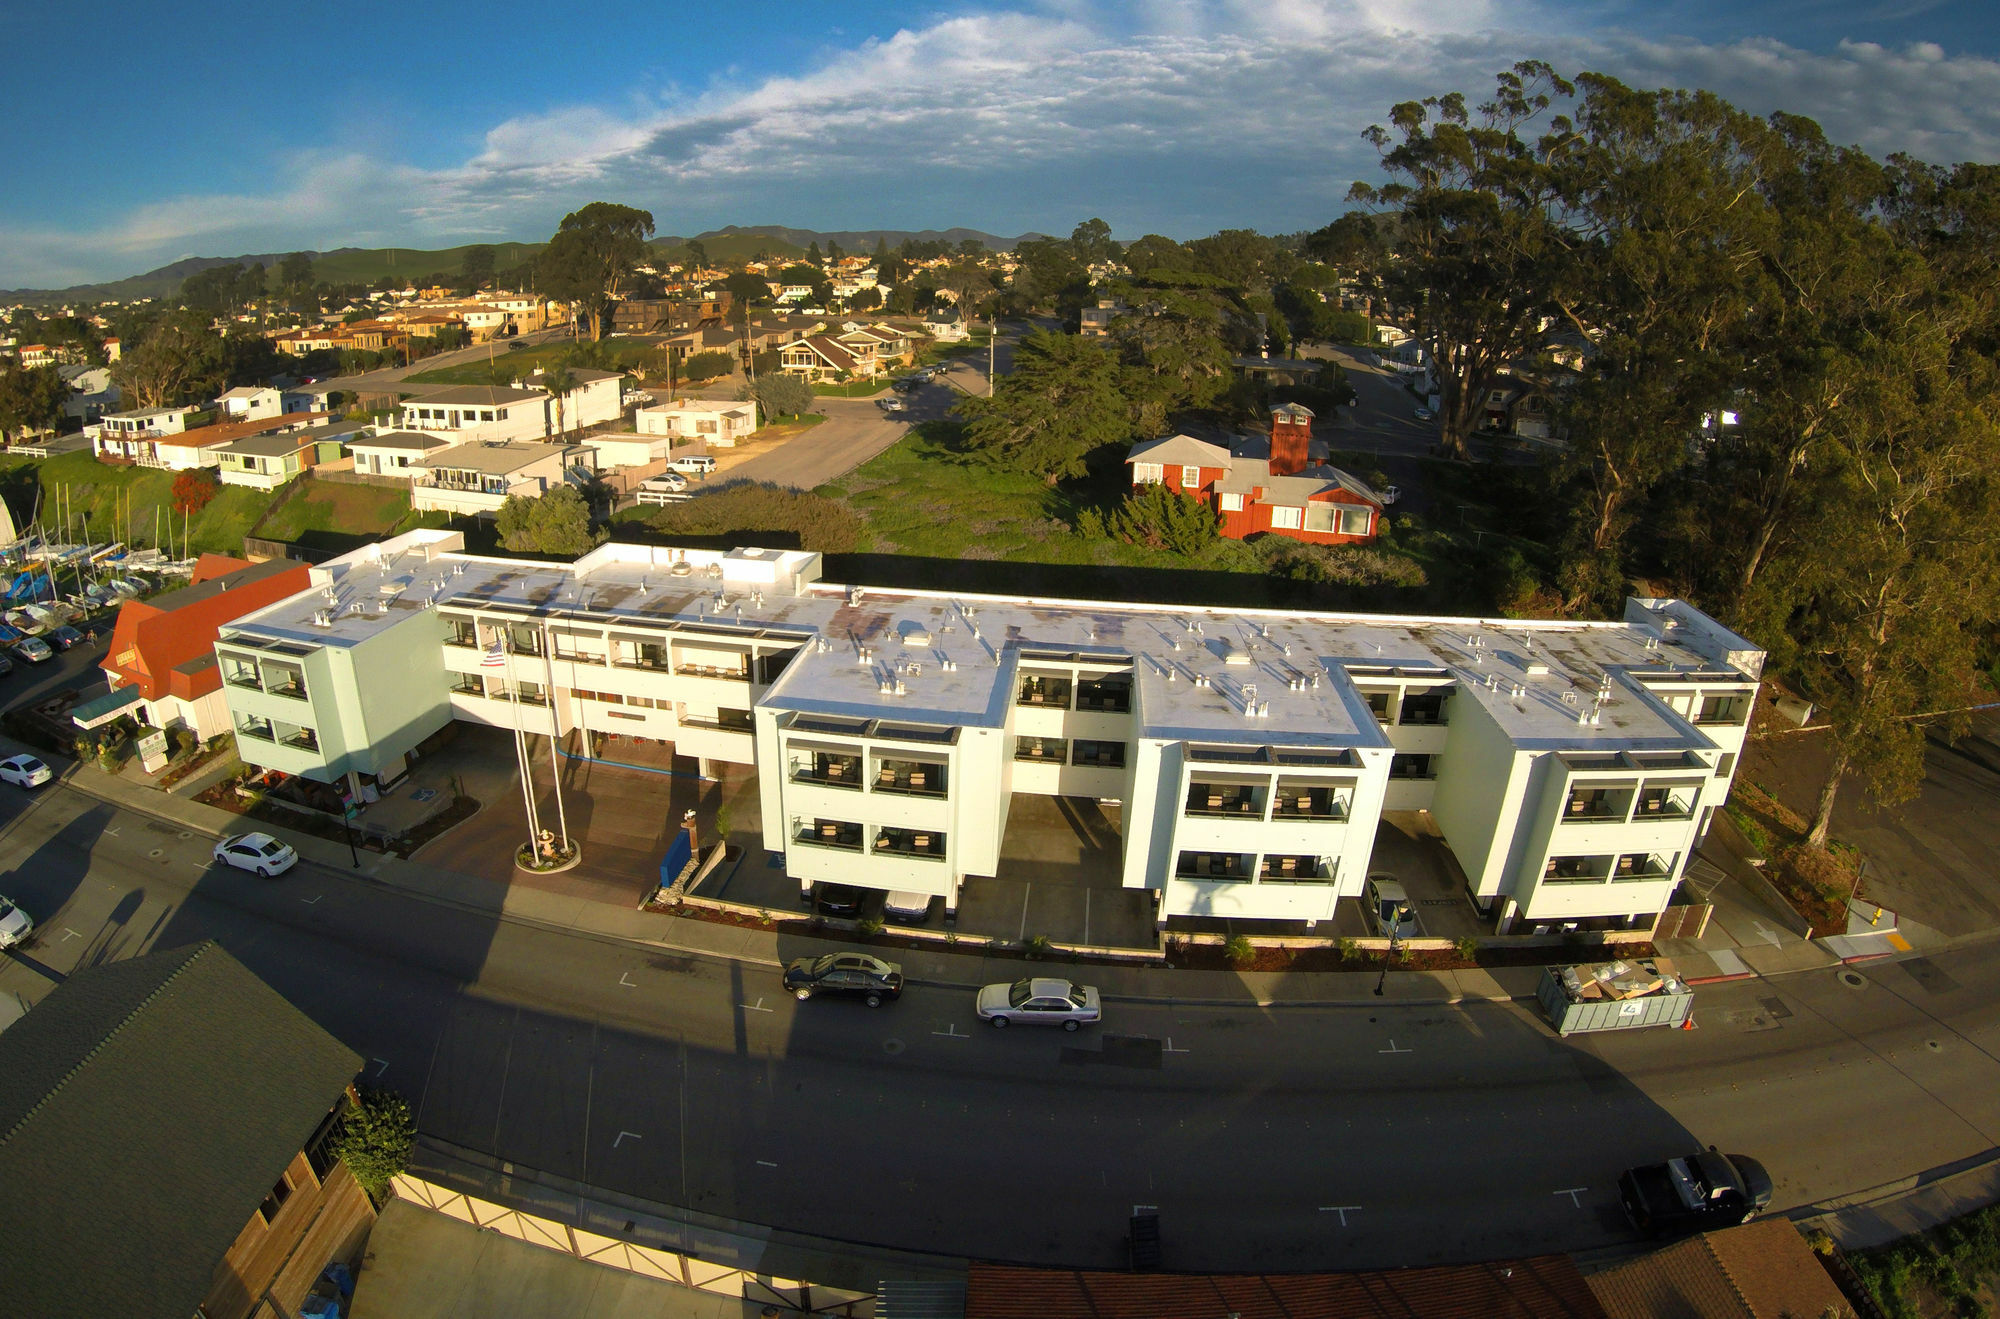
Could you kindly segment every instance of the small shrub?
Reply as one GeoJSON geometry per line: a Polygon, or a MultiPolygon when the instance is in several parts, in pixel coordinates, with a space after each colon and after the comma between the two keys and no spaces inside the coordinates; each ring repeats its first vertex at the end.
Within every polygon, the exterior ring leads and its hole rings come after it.
{"type": "Polygon", "coordinates": [[[380,1204],[387,1194],[392,1178],[405,1169],[414,1147],[415,1121],[408,1104],[393,1091],[364,1086],[359,1090],[360,1102],[349,1106],[331,1148],[376,1203],[380,1204]]]}
{"type": "Polygon", "coordinates": [[[729,374],[735,365],[730,353],[723,351],[707,351],[690,355],[681,364],[681,378],[690,381],[712,379],[729,374]]]}
{"type": "Polygon", "coordinates": [[[189,515],[199,513],[215,497],[220,487],[219,475],[210,468],[195,468],[181,472],[173,482],[170,494],[173,511],[189,515]]]}
{"type": "Polygon", "coordinates": [[[1246,968],[1256,961],[1257,950],[1247,935],[1238,934],[1230,937],[1225,944],[1225,956],[1231,966],[1238,969],[1246,968]]]}
{"type": "Polygon", "coordinates": [[[1353,961],[1361,959],[1363,952],[1357,939],[1349,937],[1340,938],[1337,945],[1339,955],[1343,961],[1353,961]]]}
{"type": "Polygon", "coordinates": [[[1475,961],[1480,948],[1479,940],[1474,936],[1466,935],[1458,938],[1455,942],[1455,950],[1459,957],[1468,961],[1475,961]]]}
{"type": "Polygon", "coordinates": [[[726,804],[718,807],[714,815],[713,826],[717,842],[726,842],[731,829],[732,819],[730,809],[726,804]]]}
{"type": "Polygon", "coordinates": [[[884,928],[884,923],[878,918],[865,918],[858,922],[857,931],[862,938],[872,938],[880,934],[884,928]]]}
{"type": "Polygon", "coordinates": [[[775,486],[745,482],[724,487],[687,502],[664,506],[647,519],[658,530],[678,536],[745,537],[740,543],[767,544],[774,539],[824,553],[851,553],[861,548],[865,530],[861,518],[842,501],[775,486]]]}
{"type": "Polygon", "coordinates": [[[1034,960],[1042,960],[1052,951],[1052,942],[1046,935],[1038,934],[1027,939],[1022,946],[1027,957],[1034,960]]]}

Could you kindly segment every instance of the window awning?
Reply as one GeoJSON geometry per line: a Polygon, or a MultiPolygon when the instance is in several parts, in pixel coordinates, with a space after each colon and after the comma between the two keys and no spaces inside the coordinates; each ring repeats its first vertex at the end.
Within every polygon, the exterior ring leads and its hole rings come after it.
{"type": "Polygon", "coordinates": [[[143,696],[138,687],[134,685],[115,688],[104,694],[72,707],[72,720],[77,727],[88,730],[109,722],[118,717],[130,707],[140,702],[143,696]]]}

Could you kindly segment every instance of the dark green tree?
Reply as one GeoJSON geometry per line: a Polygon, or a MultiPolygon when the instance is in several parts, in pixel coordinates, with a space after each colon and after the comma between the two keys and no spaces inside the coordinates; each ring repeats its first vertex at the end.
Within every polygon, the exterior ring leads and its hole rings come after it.
{"type": "Polygon", "coordinates": [[[0,443],[12,444],[18,435],[31,431],[51,430],[61,423],[64,405],[72,393],[55,366],[24,368],[11,359],[0,360],[0,443]]]}
{"type": "Polygon", "coordinates": [[[1128,542],[1165,550],[1191,557],[1212,546],[1220,537],[1221,517],[1201,501],[1160,484],[1150,484],[1127,496],[1108,521],[1111,533],[1128,542]]]}
{"type": "Polygon", "coordinates": [[[774,374],[761,374],[752,386],[746,387],[746,391],[757,401],[763,420],[768,421],[781,416],[797,417],[810,409],[816,397],[810,384],[798,376],[781,372],[774,374]]]}
{"type": "Polygon", "coordinates": [[[377,1204],[387,1197],[393,1178],[407,1167],[415,1142],[415,1119],[406,1101],[387,1089],[361,1087],[359,1103],[350,1102],[330,1149],[377,1204]]]}
{"type": "Polygon", "coordinates": [[[465,250],[461,263],[460,286],[470,291],[476,291],[490,285],[494,280],[496,264],[496,251],[491,245],[475,244],[465,250]]]}
{"type": "Polygon", "coordinates": [[[538,261],[543,292],[577,307],[592,340],[602,339],[611,302],[617,297],[624,281],[644,256],[646,239],[655,231],[651,213],[614,203],[592,202],[565,217],[538,261]]]}
{"type": "Polygon", "coordinates": [[[112,367],[113,377],[133,406],[144,408],[178,405],[214,398],[226,374],[224,341],[211,330],[208,316],[195,310],[178,310],[160,318],[112,367]]]}
{"type": "Polygon", "coordinates": [[[1133,414],[1123,391],[1119,364],[1112,349],[1095,341],[1036,330],[1027,334],[1016,347],[1014,372],[1002,377],[991,397],[963,399],[956,410],[966,419],[968,444],[1042,476],[1048,484],[1084,473],[1086,454],[1100,446],[1128,442],[1136,437],[1133,414]]]}
{"type": "Polygon", "coordinates": [[[592,529],[588,504],[575,486],[561,485],[537,497],[509,496],[496,515],[496,527],[507,550],[572,557],[586,553],[605,539],[605,533],[592,529]]]}

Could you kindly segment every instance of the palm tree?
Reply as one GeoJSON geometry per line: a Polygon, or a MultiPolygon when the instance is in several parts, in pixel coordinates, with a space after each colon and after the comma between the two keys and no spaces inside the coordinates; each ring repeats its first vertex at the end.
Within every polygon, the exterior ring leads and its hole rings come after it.
{"type": "Polygon", "coordinates": [[[542,387],[551,394],[555,402],[557,417],[557,437],[566,433],[565,407],[567,394],[576,388],[577,382],[567,366],[559,364],[546,370],[542,378],[542,387]]]}

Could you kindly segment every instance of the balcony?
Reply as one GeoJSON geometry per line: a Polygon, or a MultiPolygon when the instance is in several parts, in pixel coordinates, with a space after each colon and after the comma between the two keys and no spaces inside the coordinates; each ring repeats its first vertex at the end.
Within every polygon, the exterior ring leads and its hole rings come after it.
{"type": "Polygon", "coordinates": [[[1333,881],[1333,866],[1328,858],[1310,855],[1265,855],[1262,860],[1258,876],[1261,882],[1327,883],[1333,881]]]}
{"type": "Polygon", "coordinates": [[[1695,804],[1699,796],[1699,788],[1694,785],[1678,785],[1673,787],[1649,787],[1641,790],[1632,815],[1634,823],[1647,820],[1668,821],[1684,821],[1693,819],[1695,804]]]}
{"type": "Polygon", "coordinates": [[[295,673],[272,673],[267,681],[264,690],[269,694],[295,700],[304,701],[309,699],[302,675],[295,673]]]}
{"type": "Polygon", "coordinates": [[[890,855],[942,861],[945,857],[945,841],[943,833],[885,828],[878,831],[874,846],[875,855],[890,855]]]}
{"type": "Polygon", "coordinates": [[[1401,726],[1431,726],[1447,724],[1446,711],[1448,691],[1406,693],[1402,701],[1398,721],[1401,726]]]}
{"type": "Polygon", "coordinates": [[[1350,796],[1346,789],[1294,786],[1281,783],[1273,813],[1274,819],[1344,821],[1349,818],[1350,796]]]}
{"type": "Polygon", "coordinates": [[[878,792],[941,798],[947,795],[946,767],[940,764],[883,758],[878,760],[873,789],[878,792]]]}
{"type": "Polygon", "coordinates": [[[1664,881],[1673,874],[1675,858],[1653,854],[1629,854],[1619,856],[1612,877],[1615,881],[1628,882],[1664,881]]]}
{"type": "Polygon", "coordinates": [[[1604,883],[1612,868],[1613,858],[1608,856],[1586,856],[1582,857],[1550,857],[1545,866],[1543,882],[1553,884],[1604,883]]]}
{"type": "Polygon", "coordinates": [[[1018,761],[1061,765],[1067,758],[1067,743],[1065,739],[1022,736],[1017,738],[1014,758],[1018,761]]]}
{"type": "Polygon", "coordinates": [[[1098,680],[1083,680],[1077,684],[1076,707],[1079,711],[1096,711],[1118,713],[1130,713],[1132,684],[1129,678],[1098,680]]]}
{"type": "Polygon", "coordinates": [[[271,722],[267,720],[247,719],[238,722],[235,730],[238,737],[267,741],[275,741],[276,739],[271,722]]]}
{"type": "Polygon", "coordinates": [[[224,674],[224,681],[227,685],[241,689],[255,691],[263,690],[257,671],[251,666],[235,667],[226,667],[224,674]]]}
{"type": "Polygon", "coordinates": [[[862,763],[859,756],[817,753],[809,760],[793,760],[791,782],[817,785],[859,791],[862,786],[862,763]]]}
{"type": "Polygon", "coordinates": [[[1125,761],[1126,744],[1122,742],[1108,742],[1079,739],[1073,745],[1072,764],[1083,767],[1123,768],[1125,761]]]}
{"type": "Polygon", "coordinates": [[[856,852],[863,851],[863,832],[861,824],[838,821],[816,820],[811,822],[799,822],[794,829],[794,841],[804,845],[856,852]]]}
{"type": "Polygon", "coordinates": [[[613,655],[611,663],[616,667],[641,669],[666,673],[673,671],[664,646],[636,646],[620,643],[613,655]]]}
{"type": "Polygon", "coordinates": [[[1563,817],[1564,823],[1622,821],[1627,817],[1632,795],[1631,789],[1579,788],[1572,791],[1566,803],[1563,817]]]}
{"type": "Polygon", "coordinates": [[[1252,858],[1241,854],[1222,854],[1202,852],[1181,852],[1177,858],[1175,874],[1177,878],[1207,881],[1249,882],[1252,858]]]}
{"type": "Polygon", "coordinates": [[[1069,678],[1056,678],[1030,675],[1024,679],[1017,697],[1017,705],[1062,709],[1070,709],[1072,684],[1069,678]]]}
{"type": "Polygon", "coordinates": [[[301,728],[290,734],[278,739],[281,745],[316,753],[319,749],[315,730],[308,728],[301,728]]]}
{"type": "MultiPolygon", "coordinates": [[[[679,722],[687,727],[714,729],[719,731],[748,733],[754,731],[754,723],[750,712],[745,710],[720,709],[715,717],[692,715],[682,717],[679,722]]],[[[663,707],[669,703],[662,701],[663,707]]]]}
{"type": "Polygon", "coordinates": [[[1190,787],[1184,811],[1189,816],[1235,818],[1261,818],[1263,810],[1260,791],[1246,786],[1205,784],[1197,782],[1190,787]]]}
{"type": "Polygon", "coordinates": [[[747,682],[750,677],[747,667],[726,668],[721,666],[697,664],[680,664],[671,671],[677,676],[697,677],[747,682]]]}

